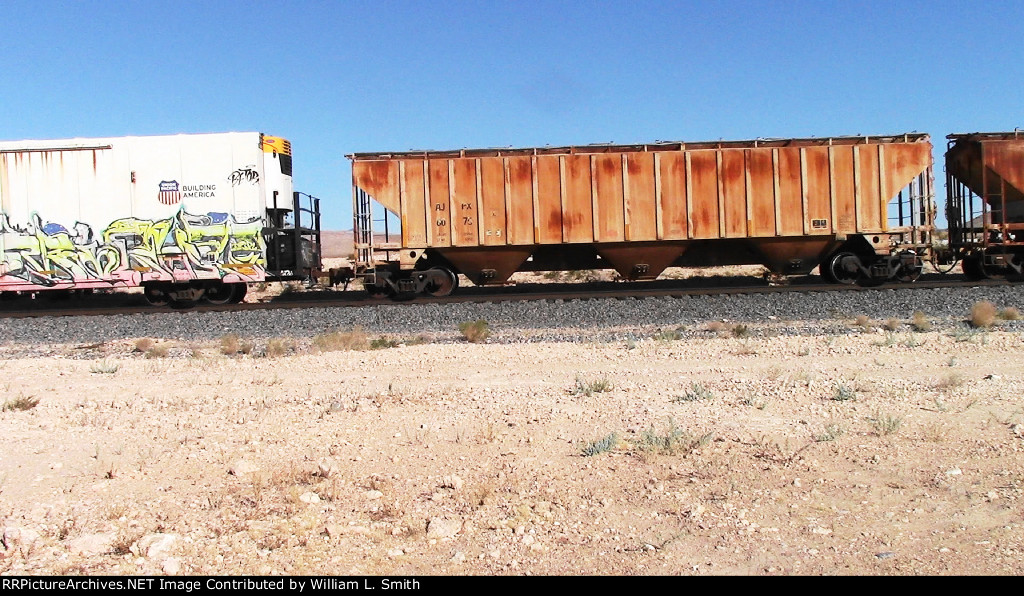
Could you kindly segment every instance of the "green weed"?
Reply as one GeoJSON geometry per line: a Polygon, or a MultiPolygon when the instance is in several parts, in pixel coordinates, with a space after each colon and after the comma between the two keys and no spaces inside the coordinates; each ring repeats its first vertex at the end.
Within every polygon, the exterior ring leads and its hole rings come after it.
{"type": "Polygon", "coordinates": [[[614,432],[604,437],[588,443],[582,449],[582,456],[589,457],[614,450],[619,442],[619,434],[614,432]]]}
{"type": "Polygon", "coordinates": [[[574,388],[569,392],[573,395],[583,395],[589,397],[597,393],[601,393],[609,391],[613,388],[611,383],[607,378],[603,378],[591,381],[585,381],[577,376],[574,388]]]}
{"type": "Polygon", "coordinates": [[[672,398],[672,402],[690,402],[708,400],[713,399],[713,393],[706,387],[699,383],[693,383],[690,389],[683,394],[672,398]]]}

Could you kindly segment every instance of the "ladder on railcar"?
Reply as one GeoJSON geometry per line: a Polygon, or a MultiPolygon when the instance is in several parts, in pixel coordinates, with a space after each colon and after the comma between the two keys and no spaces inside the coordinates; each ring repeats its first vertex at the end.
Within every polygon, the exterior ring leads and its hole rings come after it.
{"type": "Polygon", "coordinates": [[[369,267],[373,261],[373,223],[371,197],[359,187],[354,187],[355,203],[356,207],[354,217],[354,241],[356,253],[356,264],[369,267]]]}
{"type": "MultiPolygon", "coordinates": [[[[400,244],[391,240],[392,231],[389,226],[388,211],[377,203],[377,208],[384,213],[380,217],[374,218],[374,205],[376,201],[367,193],[358,187],[354,187],[354,241],[356,253],[356,265],[371,271],[377,258],[382,256],[377,254],[378,249],[383,253],[383,260],[390,260],[393,253],[401,248],[400,244]],[[383,230],[376,227],[379,223],[383,230]]],[[[400,225],[399,230],[394,232],[397,237],[400,232],[400,225]]]]}

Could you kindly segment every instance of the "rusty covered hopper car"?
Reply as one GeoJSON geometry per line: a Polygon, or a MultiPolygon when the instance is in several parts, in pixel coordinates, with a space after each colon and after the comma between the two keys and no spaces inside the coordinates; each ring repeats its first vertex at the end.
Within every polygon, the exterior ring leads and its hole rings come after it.
{"type": "Polygon", "coordinates": [[[517,270],[614,269],[624,279],[654,279],[667,267],[762,263],[773,276],[806,274],[820,264],[823,276],[833,281],[876,283],[891,278],[914,279],[921,271],[921,256],[930,244],[933,227],[932,148],[927,134],[889,136],[704,142],[352,154],[357,273],[370,290],[402,296],[416,291],[441,296],[454,289],[459,272],[478,284],[504,283],[517,270]],[[400,222],[400,230],[376,214],[378,204],[400,222]]]}
{"type": "Polygon", "coordinates": [[[1020,276],[1024,271],[1024,131],[1013,132],[956,134],[948,135],[948,147],[946,155],[947,189],[947,217],[949,224],[950,246],[955,257],[962,260],[964,274],[975,279],[1003,277],[1007,275],[1020,276]]]}

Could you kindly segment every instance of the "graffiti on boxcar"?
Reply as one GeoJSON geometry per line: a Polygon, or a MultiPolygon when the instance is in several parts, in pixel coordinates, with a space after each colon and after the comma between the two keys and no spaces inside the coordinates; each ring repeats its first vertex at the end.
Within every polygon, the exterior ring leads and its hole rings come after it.
{"type": "Polygon", "coordinates": [[[259,181],[259,175],[255,168],[255,164],[241,168],[238,168],[229,175],[228,179],[232,186],[237,186],[245,182],[252,184],[257,184],[259,181]]]}
{"type": "Polygon", "coordinates": [[[0,213],[0,234],[3,240],[3,259],[0,263],[0,282],[20,286],[30,284],[41,288],[114,285],[131,286],[146,280],[216,279],[234,275],[249,281],[261,280],[265,273],[265,243],[262,235],[263,221],[258,218],[240,222],[228,213],[191,214],[180,208],[172,217],[161,219],[122,218],[112,222],[97,235],[88,224],[77,220],[69,229],[59,222],[44,222],[39,213],[32,213],[24,226],[12,223],[7,213],[0,213]]]}

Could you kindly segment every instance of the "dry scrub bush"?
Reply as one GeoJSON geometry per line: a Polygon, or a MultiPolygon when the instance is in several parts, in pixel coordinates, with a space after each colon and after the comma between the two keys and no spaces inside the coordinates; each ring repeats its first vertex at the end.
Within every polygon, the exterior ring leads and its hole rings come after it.
{"type": "Polygon", "coordinates": [[[152,344],[145,352],[145,358],[160,358],[165,357],[169,354],[170,346],[166,343],[164,344],[152,344]]]}
{"type": "Polygon", "coordinates": [[[706,329],[711,332],[712,332],[721,336],[727,331],[728,327],[724,322],[718,321],[712,321],[706,324],[706,329]]]}
{"type": "Polygon", "coordinates": [[[134,352],[144,353],[148,352],[155,344],[155,340],[148,338],[142,338],[135,341],[134,346],[134,352]]]}
{"type": "Polygon", "coordinates": [[[865,329],[871,329],[872,325],[871,319],[865,315],[858,315],[855,320],[855,324],[865,329]]]}
{"type": "Polygon", "coordinates": [[[1021,313],[1017,308],[1013,307],[1008,307],[1003,309],[1000,313],[1000,318],[1007,321],[1013,321],[1021,319],[1021,313]]]}
{"type": "Polygon", "coordinates": [[[280,357],[288,354],[292,350],[293,344],[291,340],[287,338],[273,338],[268,340],[265,353],[266,357],[280,357]]]}
{"type": "Polygon", "coordinates": [[[115,374],[119,368],[119,364],[109,362],[105,360],[94,363],[90,368],[90,372],[98,374],[115,374]]]}
{"type": "Polygon", "coordinates": [[[889,318],[883,325],[884,328],[889,331],[894,331],[898,330],[902,323],[897,319],[893,318],[889,318]]]}
{"type": "Polygon", "coordinates": [[[915,331],[924,332],[931,330],[932,324],[928,319],[924,312],[920,311],[916,311],[913,316],[911,324],[915,331]]]}
{"type": "Polygon", "coordinates": [[[570,395],[583,395],[589,397],[597,393],[601,393],[611,391],[613,387],[611,383],[606,377],[600,379],[589,381],[585,381],[577,376],[574,388],[570,390],[570,395]]]}
{"type": "Polygon", "coordinates": [[[946,391],[959,387],[965,384],[965,380],[962,375],[955,373],[950,373],[941,379],[935,382],[934,386],[937,390],[946,391]]]}
{"type": "Polygon", "coordinates": [[[489,338],[490,334],[489,323],[483,319],[471,322],[464,322],[459,325],[459,330],[467,341],[474,343],[483,343],[489,338]]]}
{"type": "Polygon", "coordinates": [[[315,349],[322,352],[349,350],[366,350],[370,348],[370,342],[365,331],[358,326],[349,331],[337,331],[320,334],[314,337],[312,344],[315,349]]]}
{"type": "Polygon", "coordinates": [[[971,310],[970,319],[970,324],[976,328],[990,328],[994,323],[997,317],[998,312],[996,306],[992,303],[988,301],[981,301],[974,304],[971,310]]]}
{"type": "Polygon", "coordinates": [[[903,417],[892,415],[885,413],[877,413],[871,421],[873,429],[878,436],[885,436],[897,433],[902,425],[903,417]]]}
{"type": "Polygon", "coordinates": [[[249,354],[253,348],[253,344],[237,335],[232,333],[222,337],[220,341],[220,350],[222,354],[229,356],[239,354],[249,354]]]}
{"type": "Polygon", "coordinates": [[[0,409],[0,411],[22,411],[31,409],[37,406],[39,402],[39,398],[32,396],[19,395],[18,397],[5,401],[0,409]]]}

